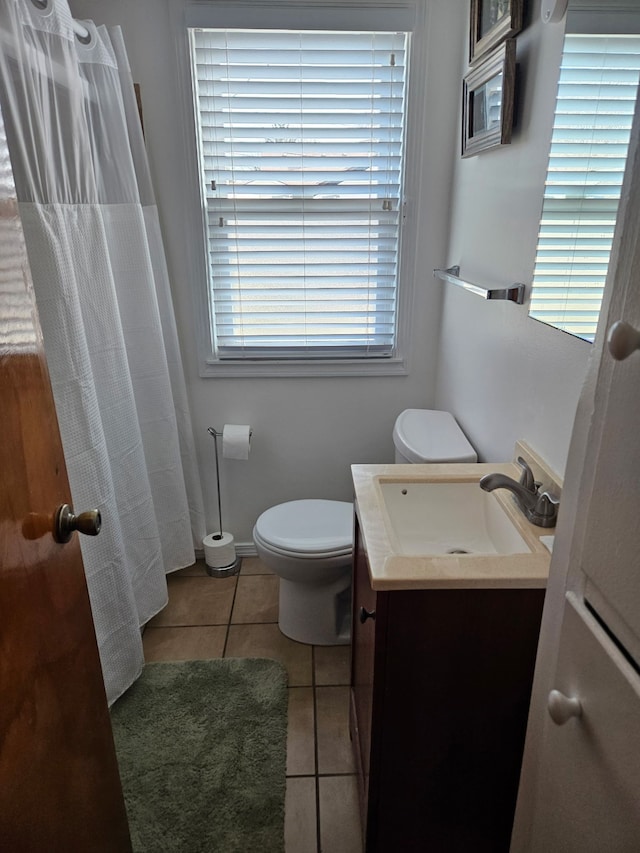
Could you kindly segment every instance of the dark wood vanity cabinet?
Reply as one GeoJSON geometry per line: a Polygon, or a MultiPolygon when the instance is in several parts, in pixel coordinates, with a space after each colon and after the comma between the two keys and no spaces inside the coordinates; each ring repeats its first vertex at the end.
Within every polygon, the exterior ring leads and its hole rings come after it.
{"type": "Polygon", "coordinates": [[[359,775],[365,853],[455,853],[508,852],[515,805],[544,594],[543,589],[448,589],[377,591],[371,589],[366,555],[356,522],[356,542],[354,566],[352,679],[350,727],[359,775]]]}

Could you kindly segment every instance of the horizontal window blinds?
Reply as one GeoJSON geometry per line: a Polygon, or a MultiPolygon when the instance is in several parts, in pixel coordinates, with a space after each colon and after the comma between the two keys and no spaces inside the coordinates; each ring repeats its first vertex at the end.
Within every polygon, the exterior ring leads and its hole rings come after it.
{"type": "Polygon", "coordinates": [[[640,37],[566,34],[560,74],[556,109],[535,264],[530,315],[592,342],[595,334],[614,232],[638,85],[640,66],[640,37]]]}
{"type": "Polygon", "coordinates": [[[391,355],[394,347],[402,182],[406,33],[191,30],[191,36],[207,241],[215,344],[218,358],[354,357],[391,355]]]}

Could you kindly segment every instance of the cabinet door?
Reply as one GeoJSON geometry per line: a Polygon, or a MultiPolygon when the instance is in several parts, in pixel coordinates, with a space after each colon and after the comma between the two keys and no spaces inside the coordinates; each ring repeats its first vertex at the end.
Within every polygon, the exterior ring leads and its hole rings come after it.
{"type": "MultiPolygon", "coordinates": [[[[636,354],[623,363],[614,365],[606,414],[606,423],[595,464],[595,477],[591,492],[581,567],[587,576],[585,595],[615,634],[640,664],[640,526],[638,522],[638,508],[640,504],[640,487],[638,476],[640,469],[640,395],[637,390],[640,383],[640,355],[636,354]]],[[[634,323],[640,325],[640,305],[634,323]]],[[[611,358],[605,352],[603,359],[611,358]]]]}
{"type": "Polygon", "coordinates": [[[362,607],[367,613],[376,614],[377,597],[369,583],[367,559],[357,531],[356,540],[353,593],[352,650],[352,737],[357,738],[356,749],[360,766],[363,820],[366,816],[366,802],[369,783],[371,746],[371,733],[373,698],[376,615],[371,615],[362,623],[360,616],[362,607]]]}
{"type": "MultiPolygon", "coordinates": [[[[640,353],[614,345],[611,353],[608,346],[604,347],[599,369],[593,431],[584,463],[585,479],[583,494],[588,493],[588,514],[580,566],[588,577],[585,595],[611,630],[640,664],[640,525],[638,521],[638,509],[640,505],[640,393],[640,353]],[[593,482],[587,483],[586,478],[592,470],[593,482]]],[[[637,273],[640,256],[640,240],[638,190],[640,178],[640,154],[637,148],[634,157],[629,159],[625,193],[629,198],[616,231],[619,242],[613,279],[606,286],[611,289],[611,302],[607,321],[609,334],[619,319],[633,328],[640,329],[640,290],[637,273]]],[[[637,138],[640,120],[637,114],[633,131],[637,138]]]]}
{"type": "Polygon", "coordinates": [[[562,631],[560,654],[554,687],[568,697],[578,698],[582,706],[582,716],[569,718],[563,725],[557,725],[547,716],[544,735],[541,762],[544,769],[537,794],[537,805],[530,849],[533,853],[560,851],[571,853],[636,852],[640,847],[640,762],[638,752],[640,741],[640,679],[585,607],[568,594],[562,631]]]}

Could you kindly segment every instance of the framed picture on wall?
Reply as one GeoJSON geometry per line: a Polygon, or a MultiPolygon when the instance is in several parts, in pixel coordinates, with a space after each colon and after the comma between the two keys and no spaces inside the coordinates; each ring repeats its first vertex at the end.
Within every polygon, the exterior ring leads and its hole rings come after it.
{"type": "Polygon", "coordinates": [[[474,64],[506,39],[515,35],[522,29],[523,19],[523,0],[471,0],[470,29],[470,64],[474,64]]]}
{"type": "Polygon", "coordinates": [[[515,39],[507,39],[477,67],[472,69],[463,79],[462,157],[468,157],[490,148],[511,143],[515,95],[515,60],[516,54],[515,39]]]}

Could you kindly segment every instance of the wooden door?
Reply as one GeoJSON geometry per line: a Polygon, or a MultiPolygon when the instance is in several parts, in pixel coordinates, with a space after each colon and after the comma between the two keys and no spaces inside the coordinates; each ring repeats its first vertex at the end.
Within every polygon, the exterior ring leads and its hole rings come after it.
{"type": "Polygon", "coordinates": [[[98,653],[77,534],[65,545],[55,544],[52,534],[55,509],[71,500],[18,211],[3,122],[0,115],[0,488],[0,849],[14,853],[114,851],[125,853],[131,848],[98,653]]]}

